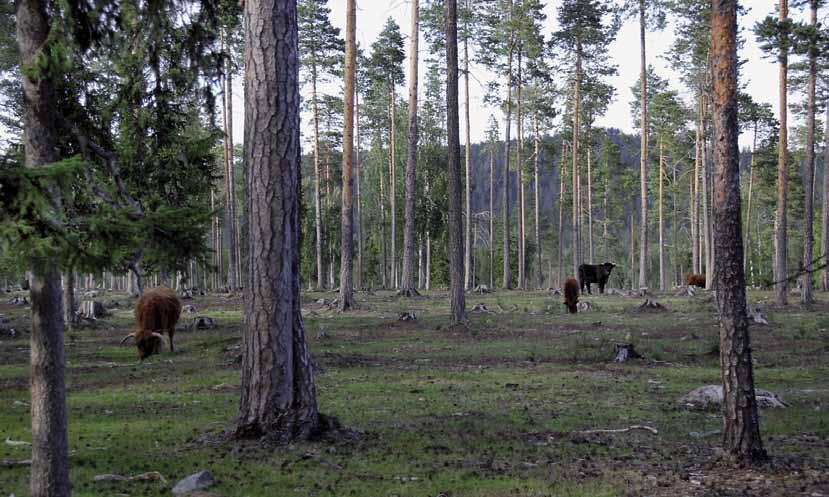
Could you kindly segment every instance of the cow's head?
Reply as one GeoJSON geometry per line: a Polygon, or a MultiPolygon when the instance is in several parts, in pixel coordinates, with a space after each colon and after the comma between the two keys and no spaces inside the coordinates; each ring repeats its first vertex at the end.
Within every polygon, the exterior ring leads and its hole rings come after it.
{"type": "Polygon", "coordinates": [[[146,333],[134,332],[122,338],[121,344],[122,344],[132,337],[135,341],[139,359],[142,360],[152,355],[160,353],[162,348],[162,344],[165,338],[161,333],[155,332],[146,333]]]}

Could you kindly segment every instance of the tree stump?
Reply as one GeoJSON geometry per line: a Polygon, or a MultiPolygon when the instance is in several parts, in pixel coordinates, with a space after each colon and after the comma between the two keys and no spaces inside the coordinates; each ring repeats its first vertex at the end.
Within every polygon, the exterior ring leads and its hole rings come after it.
{"type": "Polygon", "coordinates": [[[480,294],[484,294],[491,293],[491,292],[490,288],[486,285],[481,284],[481,285],[476,286],[473,291],[476,293],[480,294]]]}
{"type": "Polygon", "coordinates": [[[88,320],[96,320],[107,315],[106,308],[101,301],[87,300],[81,304],[78,314],[82,318],[88,320]]]}
{"type": "Polygon", "coordinates": [[[403,322],[412,321],[416,321],[417,319],[415,313],[411,311],[407,311],[400,314],[398,320],[403,322]]]}
{"type": "Polygon", "coordinates": [[[594,306],[593,306],[592,302],[586,301],[579,301],[577,304],[577,308],[578,312],[589,312],[594,310],[594,306]]]}
{"type": "Polygon", "coordinates": [[[206,316],[197,316],[192,322],[190,326],[191,329],[202,330],[213,329],[218,326],[216,322],[213,318],[206,316]]]}
{"type": "Polygon", "coordinates": [[[636,351],[633,344],[625,343],[616,343],[615,346],[615,353],[614,362],[618,363],[622,363],[630,359],[640,359],[644,357],[636,351]]]}
{"type": "Polygon", "coordinates": [[[192,314],[197,312],[197,310],[195,306],[191,304],[189,304],[182,307],[182,311],[185,313],[192,314]]]}
{"type": "Polygon", "coordinates": [[[767,318],[763,314],[760,308],[749,307],[748,310],[749,314],[754,322],[754,323],[762,325],[769,325],[767,318]]]}
{"type": "Polygon", "coordinates": [[[16,296],[8,301],[8,305],[17,306],[22,306],[30,304],[27,298],[28,297],[23,296],[16,296]]]}
{"type": "Polygon", "coordinates": [[[637,307],[637,311],[642,312],[662,312],[667,311],[667,308],[658,302],[650,299],[646,299],[641,305],[637,307]]]}
{"type": "Polygon", "coordinates": [[[472,309],[473,314],[474,313],[490,313],[493,311],[491,311],[487,308],[485,304],[481,303],[477,304],[475,304],[472,309]]]}

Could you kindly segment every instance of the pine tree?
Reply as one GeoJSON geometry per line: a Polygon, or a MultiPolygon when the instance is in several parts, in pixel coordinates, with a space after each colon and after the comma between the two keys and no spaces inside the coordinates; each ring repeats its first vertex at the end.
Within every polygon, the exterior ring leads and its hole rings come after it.
{"type": "Polygon", "coordinates": [[[581,189],[579,161],[580,157],[580,136],[582,124],[583,101],[582,88],[585,77],[585,66],[597,62],[601,63],[606,57],[607,48],[618,32],[619,20],[610,3],[598,0],[564,0],[559,7],[558,12],[559,30],[553,34],[552,41],[559,53],[559,57],[569,65],[571,60],[573,65],[572,74],[573,99],[572,154],[572,241],[573,263],[574,274],[578,274],[578,268],[584,259],[581,238],[580,214],[581,208],[579,201],[581,189]]]}
{"type": "Polygon", "coordinates": [[[320,118],[318,86],[328,81],[339,74],[342,61],[343,43],[338,29],[330,23],[330,9],[327,5],[327,0],[300,0],[297,4],[297,12],[299,25],[301,62],[305,75],[303,83],[311,86],[311,106],[313,129],[314,191],[315,245],[317,289],[325,288],[323,261],[323,240],[325,235],[323,223],[323,210],[321,200],[321,150],[319,122],[320,118]]]}
{"type": "Polygon", "coordinates": [[[787,196],[788,170],[787,166],[788,144],[788,131],[787,114],[788,56],[790,49],[789,35],[792,29],[791,21],[788,17],[788,0],[780,0],[777,21],[771,15],[755,26],[755,33],[764,51],[776,53],[779,67],[779,87],[780,121],[778,152],[778,176],[777,183],[778,189],[776,218],[775,251],[775,280],[776,300],[779,305],[786,305],[788,301],[788,241],[787,196]]]}
{"type": "Polygon", "coordinates": [[[241,404],[236,430],[236,437],[260,439],[264,436],[279,440],[307,439],[319,432],[321,425],[317,408],[314,375],[301,315],[299,262],[300,216],[299,192],[300,172],[298,41],[296,3],[288,0],[246,0],[245,5],[245,65],[247,86],[245,96],[245,161],[250,170],[248,183],[250,224],[251,284],[245,287],[245,329],[243,337],[241,404]]]}
{"type": "Polygon", "coordinates": [[[742,242],[737,109],[738,62],[737,53],[737,0],[714,0],[712,10],[711,48],[713,65],[712,70],[714,89],[712,120],[714,139],[714,189],[713,202],[716,275],[717,301],[720,319],[720,354],[724,397],[723,414],[724,418],[723,439],[724,451],[741,462],[753,463],[766,458],[760,436],[758,410],[754,389],[753,370],[748,324],[742,242]]]}
{"type": "Polygon", "coordinates": [[[353,184],[352,175],[354,160],[354,116],[356,45],[356,9],[355,0],[347,0],[347,27],[345,53],[344,116],[343,139],[342,194],[341,225],[341,265],[340,288],[338,300],[338,309],[342,312],[352,309],[355,305],[353,287],[353,227],[352,188],[353,184]]]}
{"type": "Polygon", "coordinates": [[[399,294],[409,297],[418,295],[414,282],[415,218],[415,199],[418,135],[417,101],[418,97],[418,72],[419,12],[419,0],[412,0],[411,14],[412,18],[411,25],[409,58],[410,56],[409,89],[409,125],[407,158],[405,180],[404,235],[403,271],[399,294]]]}
{"type": "Polygon", "coordinates": [[[450,320],[453,325],[467,322],[463,276],[463,235],[460,158],[459,128],[457,16],[456,0],[445,0],[446,36],[447,82],[446,98],[447,108],[448,164],[449,236],[448,242],[450,281],[450,320]]]}

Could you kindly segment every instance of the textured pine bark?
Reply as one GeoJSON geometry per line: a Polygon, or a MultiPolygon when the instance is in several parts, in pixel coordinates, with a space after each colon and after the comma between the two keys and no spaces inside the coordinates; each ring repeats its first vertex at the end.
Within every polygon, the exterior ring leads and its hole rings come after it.
{"type": "Polygon", "coordinates": [[[700,229],[699,182],[701,171],[703,130],[703,106],[702,102],[703,98],[702,88],[698,88],[697,103],[697,116],[695,134],[695,152],[694,175],[691,185],[690,207],[691,217],[692,272],[695,274],[700,274],[702,269],[700,250],[700,229]]]}
{"type": "Polygon", "coordinates": [[[720,355],[724,396],[723,414],[724,418],[723,444],[725,452],[741,463],[753,463],[765,458],[759,428],[759,421],[754,389],[752,358],[746,306],[745,279],[743,264],[738,136],[737,101],[737,0],[713,0],[711,42],[714,93],[712,119],[714,138],[713,222],[716,259],[716,292],[720,321],[720,355]]]}
{"type": "MultiPolygon", "coordinates": [[[[72,495],[69,476],[65,373],[64,328],[60,274],[53,259],[34,259],[30,260],[31,279],[30,292],[32,315],[32,330],[30,340],[31,371],[30,376],[32,434],[30,492],[32,497],[64,497],[72,495]]],[[[53,114],[56,107],[55,89],[50,77],[37,78],[36,59],[47,47],[50,23],[46,2],[38,0],[20,0],[15,3],[16,13],[16,37],[21,60],[24,109],[23,113],[25,164],[27,168],[37,168],[58,161],[58,138],[53,114]]],[[[53,205],[59,208],[61,201],[59,191],[51,191],[53,205]]]]}
{"type": "Polygon", "coordinates": [[[410,44],[409,55],[410,59],[409,74],[409,128],[407,158],[405,177],[404,226],[404,246],[402,276],[399,293],[405,296],[414,296],[418,294],[414,281],[415,221],[416,170],[417,164],[418,129],[417,107],[418,75],[419,8],[419,0],[412,0],[410,44]]]}
{"type": "Polygon", "coordinates": [[[649,247],[648,240],[648,193],[647,189],[648,173],[648,103],[646,69],[645,20],[645,0],[639,0],[640,54],[640,115],[641,119],[640,128],[641,132],[640,139],[640,238],[639,271],[639,288],[648,287],[648,251],[649,247]]]}
{"type": "MultiPolygon", "coordinates": [[[[776,301],[778,305],[788,305],[788,266],[787,211],[787,184],[788,180],[787,167],[787,91],[788,57],[787,49],[782,49],[779,54],[779,104],[780,108],[778,156],[778,176],[777,183],[778,191],[775,241],[776,239],[775,256],[775,265],[777,269],[775,276],[776,301]]],[[[784,23],[788,16],[788,0],[780,0],[779,20],[784,23]]],[[[781,44],[787,44],[787,34],[781,33],[781,44]]]]}
{"type": "MultiPolygon", "coordinates": [[[[806,272],[801,279],[801,303],[810,305],[814,302],[813,291],[813,243],[814,203],[815,145],[815,97],[817,69],[816,65],[817,49],[810,49],[808,66],[809,70],[807,89],[806,160],[804,171],[805,210],[804,227],[804,251],[802,264],[806,272]]],[[[810,26],[817,29],[817,18],[818,0],[810,0],[810,26]]]]}
{"type": "Polygon", "coordinates": [[[354,114],[356,43],[355,39],[356,21],[356,11],[355,0],[347,0],[347,19],[345,52],[343,154],[342,179],[341,232],[341,259],[340,289],[338,301],[338,309],[342,312],[350,310],[355,306],[353,276],[353,202],[352,193],[353,183],[352,174],[354,162],[354,114]]]}
{"type": "Polygon", "coordinates": [[[463,254],[463,231],[461,185],[458,95],[457,10],[456,0],[446,0],[445,6],[447,73],[447,114],[448,160],[449,254],[450,288],[450,320],[452,324],[466,323],[467,319],[465,304],[463,254]]]}
{"type": "Polygon", "coordinates": [[[564,174],[565,172],[565,166],[564,143],[560,153],[561,160],[559,166],[559,200],[558,205],[559,209],[558,231],[557,235],[558,245],[558,265],[557,286],[559,289],[563,288],[564,272],[564,259],[563,255],[564,249],[564,204],[565,182],[564,174]]]}
{"type": "Polygon", "coordinates": [[[296,3],[290,0],[246,0],[245,5],[245,109],[246,163],[249,168],[249,284],[245,288],[245,328],[242,345],[243,355],[240,411],[235,432],[237,437],[246,438],[268,437],[279,440],[307,439],[316,434],[320,426],[312,364],[305,336],[300,304],[300,169],[298,51],[296,3]]]}

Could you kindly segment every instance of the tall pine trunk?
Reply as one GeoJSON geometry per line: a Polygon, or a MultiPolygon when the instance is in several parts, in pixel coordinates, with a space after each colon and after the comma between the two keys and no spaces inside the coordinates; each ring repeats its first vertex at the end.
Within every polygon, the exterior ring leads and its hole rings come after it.
{"type": "Polygon", "coordinates": [[[450,287],[450,323],[459,324],[467,321],[464,286],[463,235],[459,131],[458,82],[457,8],[456,0],[446,0],[445,7],[447,74],[447,87],[446,91],[447,107],[448,169],[448,196],[449,222],[448,226],[450,287]]]}
{"type": "Polygon", "coordinates": [[[648,287],[648,251],[649,247],[648,240],[648,193],[647,189],[648,175],[648,105],[647,82],[646,52],[645,37],[646,26],[645,15],[645,0],[639,0],[640,32],[640,113],[641,121],[640,126],[641,132],[640,143],[640,251],[639,284],[640,288],[648,287]]]}
{"type": "Polygon", "coordinates": [[[658,193],[659,197],[658,201],[659,231],[659,272],[660,290],[665,292],[667,285],[667,278],[664,246],[665,242],[664,203],[664,145],[661,135],[659,138],[659,168],[658,193]]]}
{"type": "Polygon", "coordinates": [[[575,101],[573,121],[573,137],[571,145],[572,155],[572,180],[573,186],[572,193],[573,197],[572,202],[572,223],[573,275],[578,275],[578,268],[582,262],[581,257],[580,234],[580,217],[579,192],[580,194],[578,159],[579,151],[579,138],[581,122],[582,49],[580,39],[577,43],[576,60],[576,77],[574,89],[574,99],[575,101]]]}
{"type": "Polygon", "coordinates": [[[464,50],[465,121],[465,225],[464,266],[465,270],[464,287],[470,290],[474,285],[474,277],[472,270],[474,241],[472,237],[471,204],[471,191],[472,187],[471,166],[470,105],[469,72],[469,53],[468,49],[469,27],[468,19],[470,15],[470,0],[465,0],[465,19],[463,44],[464,50]]]}
{"type": "Polygon", "coordinates": [[[758,124],[755,120],[753,135],[753,141],[750,165],[749,181],[746,218],[745,235],[745,247],[744,273],[751,265],[751,219],[753,203],[753,191],[755,180],[755,168],[756,158],[757,138],[758,124]]]}
{"type": "Polygon", "coordinates": [[[361,143],[359,109],[359,92],[355,86],[355,129],[356,139],[354,168],[355,174],[354,184],[355,188],[356,206],[356,222],[357,248],[357,268],[355,280],[355,288],[362,290],[364,283],[364,233],[363,229],[364,223],[362,205],[362,188],[363,174],[360,153],[361,143]]]}
{"type": "MultiPolygon", "coordinates": [[[[814,302],[813,291],[813,229],[814,209],[813,204],[814,196],[815,152],[815,97],[817,70],[816,63],[817,47],[810,47],[808,67],[809,67],[807,99],[806,161],[804,179],[803,177],[805,196],[804,241],[803,266],[806,273],[802,276],[801,293],[801,303],[810,305],[814,302]]],[[[817,30],[817,18],[818,0],[810,0],[811,27],[817,30]]]]}
{"type": "Polygon", "coordinates": [[[249,241],[249,285],[245,286],[245,327],[242,346],[241,398],[236,435],[243,438],[267,437],[282,440],[307,439],[316,434],[320,428],[312,363],[305,335],[300,300],[300,211],[299,194],[301,186],[300,112],[296,2],[288,0],[246,0],[245,5],[245,161],[250,170],[248,183],[249,241]]]}
{"type": "MultiPolygon", "coordinates": [[[[317,290],[325,289],[324,277],[325,273],[323,263],[323,229],[321,195],[321,181],[319,123],[317,83],[317,70],[316,66],[312,61],[311,70],[312,93],[311,98],[314,148],[313,150],[314,172],[314,197],[315,219],[315,250],[317,274],[317,290]]],[[[317,57],[312,57],[313,61],[317,57]]]]}
{"type": "Polygon", "coordinates": [[[691,184],[691,189],[692,193],[690,198],[691,208],[690,207],[691,216],[692,272],[700,275],[702,267],[700,249],[701,244],[700,227],[700,204],[699,204],[702,155],[703,125],[703,89],[701,84],[699,85],[697,99],[697,115],[695,135],[695,151],[694,174],[691,184]]]}
{"type": "Polygon", "coordinates": [[[227,287],[232,291],[240,287],[237,232],[236,221],[236,200],[235,196],[234,167],[232,127],[232,62],[228,53],[225,68],[226,73],[223,79],[224,90],[223,95],[224,152],[225,170],[225,224],[228,234],[228,260],[227,287]]]}
{"type": "Polygon", "coordinates": [[[824,292],[829,291],[829,265],[826,264],[829,262],[829,174],[827,174],[827,164],[829,164],[829,104],[826,108],[824,143],[824,165],[823,184],[822,217],[821,242],[822,264],[827,266],[822,270],[821,279],[821,287],[824,292]]]}
{"type": "Polygon", "coordinates": [[[344,103],[343,151],[342,182],[341,230],[340,264],[341,268],[338,308],[341,312],[352,309],[355,305],[353,287],[353,212],[352,189],[353,184],[352,173],[354,162],[354,113],[356,46],[355,34],[356,30],[356,9],[355,0],[347,0],[347,19],[345,53],[344,94],[344,103]]]}
{"type": "Polygon", "coordinates": [[[703,142],[702,167],[703,174],[702,181],[703,186],[702,193],[703,235],[705,263],[706,289],[714,288],[713,267],[713,258],[714,250],[712,236],[712,229],[710,211],[709,207],[710,203],[710,176],[708,166],[708,157],[709,151],[705,139],[703,142]]]}
{"type": "MultiPolygon", "coordinates": [[[[71,486],[69,477],[65,371],[64,330],[61,283],[56,261],[51,258],[39,258],[31,257],[29,261],[32,328],[30,340],[30,363],[31,420],[32,436],[30,493],[32,497],[71,497],[71,486]]],[[[40,168],[58,160],[58,136],[54,116],[57,107],[57,98],[52,78],[43,74],[46,69],[39,60],[50,49],[47,45],[51,26],[46,3],[36,0],[19,0],[15,2],[16,16],[16,37],[20,57],[24,107],[23,112],[25,167],[32,169],[40,168]]],[[[53,205],[59,208],[61,201],[59,190],[48,191],[53,205]]]]}
{"type": "Polygon", "coordinates": [[[516,124],[517,146],[516,160],[517,180],[517,192],[519,208],[518,231],[518,277],[517,288],[522,290],[526,289],[526,252],[525,245],[526,241],[525,224],[525,213],[523,151],[523,129],[522,88],[523,84],[522,77],[522,59],[523,47],[519,47],[518,53],[517,74],[517,117],[516,124]]]}
{"type": "Polygon", "coordinates": [[[496,143],[490,143],[489,162],[489,211],[490,215],[489,224],[489,250],[490,272],[490,289],[494,289],[494,264],[495,260],[494,233],[495,222],[494,217],[494,177],[495,151],[496,143]]]}
{"type": "Polygon", "coordinates": [[[592,183],[592,139],[589,125],[588,127],[586,140],[587,142],[586,158],[587,166],[587,209],[588,241],[588,253],[589,263],[593,265],[595,253],[594,250],[593,234],[592,183]]]}
{"type": "Polygon", "coordinates": [[[409,55],[410,59],[409,76],[409,125],[407,159],[405,175],[404,235],[404,246],[402,280],[400,286],[399,294],[410,297],[418,295],[414,282],[415,218],[415,199],[418,136],[417,100],[418,80],[419,4],[419,0],[412,0],[410,46],[409,55]]]}
{"type": "Polygon", "coordinates": [[[389,188],[390,210],[390,251],[391,273],[391,286],[396,289],[399,288],[397,254],[397,218],[396,195],[396,101],[395,86],[393,82],[390,85],[390,94],[389,98],[390,108],[390,146],[389,169],[389,188]]]}
{"type": "Polygon", "coordinates": [[[758,410],[755,396],[750,339],[746,309],[745,275],[743,269],[743,259],[739,165],[737,102],[737,72],[738,68],[737,49],[737,0],[714,0],[712,10],[711,46],[713,66],[712,70],[714,89],[712,120],[714,136],[713,228],[716,247],[716,296],[720,320],[720,356],[724,397],[723,414],[723,444],[725,452],[741,462],[752,463],[766,457],[760,436],[758,410]]]}
{"type": "MultiPolygon", "coordinates": [[[[510,260],[510,216],[509,193],[509,169],[511,138],[510,133],[511,129],[512,95],[511,91],[513,83],[512,74],[512,69],[514,42],[514,35],[511,34],[508,50],[507,88],[504,155],[502,197],[502,206],[501,210],[502,218],[502,286],[505,290],[511,288],[510,260]]],[[[512,21],[512,0],[509,1],[510,14],[510,21],[512,21]]]]}
{"type": "Polygon", "coordinates": [[[564,213],[565,173],[566,168],[565,164],[564,145],[562,144],[561,154],[559,168],[559,200],[558,204],[559,208],[558,233],[557,232],[558,248],[558,264],[557,287],[563,290],[564,264],[564,222],[565,218],[564,213]]]}
{"type": "Polygon", "coordinates": [[[540,191],[539,172],[540,150],[540,140],[538,116],[536,113],[534,121],[534,166],[533,170],[534,178],[534,221],[536,254],[536,288],[541,289],[543,286],[542,261],[542,252],[540,232],[540,191]]]}
{"type": "MultiPolygon", "coordinates": [[[[787,184],[788,180],[787,167],[787,146],[788,142],[787,123],[787,85],[788,63],[788,48],[783,49],[787,43],[787,35],[784,31],[781,35],[781,45],[778,59],[779,63],[779,103],[780,107],[778,157],[778,174],[777,184],[778,190],[775,239],[776,243],[775,251],[776,271],[775,277],[777,305],[788,305],[788,270],[787,249],[788,245],[787,232],[787,184]]],[[[780,22],[786,22],[788,15],[788,0],[780,0],[779,17],[780,22]]]]}

